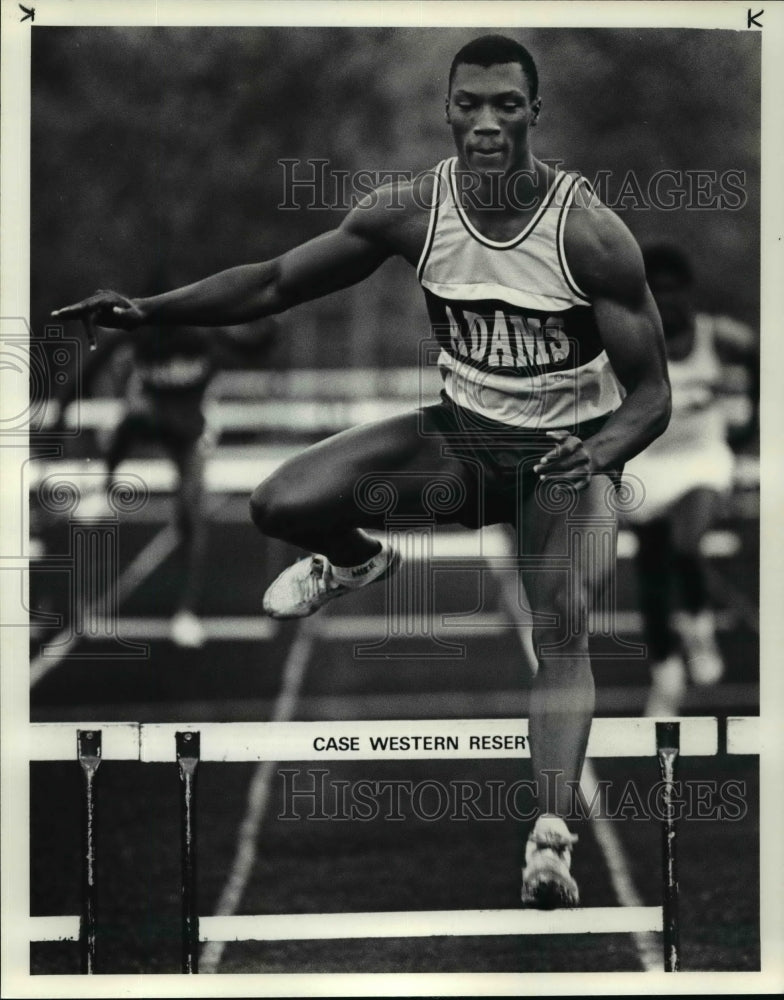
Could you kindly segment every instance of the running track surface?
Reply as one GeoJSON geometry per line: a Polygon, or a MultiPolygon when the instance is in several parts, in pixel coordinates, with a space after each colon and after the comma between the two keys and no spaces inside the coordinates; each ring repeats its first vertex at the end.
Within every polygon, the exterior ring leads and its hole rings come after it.
{"type": "MultiPolygon", "coordinates": [[[[358,656],[355,647],[382,627],[385,594],[382,586],[338,602],[307,623],[271,623],[258,615],[264,585],[298,553],[259,538],[248,521],[245,495],[214,495],[208,566],[201,608],[211,638],[201,650],[179,650],[168,641],[165,622],[174,605],[179,566],[160,541],[168,509],[167,497],[153,496],[142,514],[123,517],[119,533],[119,570],[129,573],[118,635],[142,646],[118,648],[116,637],[74,642],[55,666],[48,665],[31,692],[32,721],[197,721],[420,718],[435,718],[508,717],[527,714],[528,677],[515,628],[505,575],[457,569],[435,585],[434,616],[478,610],[480,628],[437,631],[457,646],[456,655],[434,659],[409,645],[405,659],[381,660],[358,656]]],[[[312,782],[311,765],[200,765],[200,911],[205,914],[508,908],[517,904],[522,846],[527,826],[510,814],[487,820],[427,819],[403,803],[404,818],[385,818],[385,802],[371,820],[342,819],[334,796],[342,781],[397,782],[404,791],[420,782],[505,782],[531,777],[526,761],[331,762],[327,765],[325,819],[289,818],[288,781],[312,782]]],[[[98,972],[176,972],[179,968],[179,822],[177,767],[104,762],[99,773],[99,906],[98,972]]],[[[485,938],[292,942],[204,946],[202,969],[224,972],[431,972],[632,971],[651,966],[651,942],[633,935],[589,935],[583,937],[485,938]]],[[[735,821],[706,819],[681,824],[683,963],[684,969],[753,969],[759,966],[757,761],[720,756],[683,762],[681,777],[695,790],[698,782],[736,782],[744,814],[735,821]]],[[[717,542],[711,564],[722,611],[720,641],[728,666],[725,682],[711,691],[690,691],[684,714],[756,714],[758,643],[755,631],[757,522],[731,511],[720,529],[737,543],[717,542]]],[[[79,769],[74,762],[31,765],[31,911],[35,916],[74,913],[79,909],[79,769]]],[[[630,895],[645,906],[659,903],[659,828],[653,820],[579,824],[574,866],[586,906],[612,906],[630,895]]],[[[599,715],[638,715],[645,699],[645,661],[602,658],[602,643],[595,644],[599,715]]],[[[593,762],[596,780],[612,782],[608,796],[617,809],[630,780],[643,799],[658,777],[654,759],[593,762]]],[[[31,607],[55,614],[68,608],[67,575],[41,565],[31,576],[31,607]]],[[[41,973],[77,971],[77,946],[61,943],[32,946],[32,970],[41,973]]],[[[630,562],[622,558],[618,577],[625,640],[639,642],[630,562]]],[[[38,630],[32,649],[34,663],[42,642],[68,636],[68,619],[38,630]]],[[[62,552],[67,544],[68,524],[52,524],[45,533],[46,553],[62,552]]],[[[461,548],[461,537],[445,531],[444,552],[461,548]]]]}

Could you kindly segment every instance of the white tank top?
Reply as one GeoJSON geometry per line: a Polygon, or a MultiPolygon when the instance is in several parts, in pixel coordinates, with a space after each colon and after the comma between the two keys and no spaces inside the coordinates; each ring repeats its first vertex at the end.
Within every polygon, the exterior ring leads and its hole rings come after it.
{"type": "Polygon", "coordinates": [[[672,393],[672,412],[670,422],[665,432],[646,449],[651,454],[681,453],[689,449],[701,450],[715,443],[725,441],[727,428],[726,418],[717,395],[721,373],[720,364],[714,344],[715,318],[702,314],[696,314],[694,322],[694,342],[689,355],[680,360],[667,360],[672,393]]]}
{"type": "Polygon", "coordinates": [[[427,239],[416,271],[424,291],[437,348],[437,360],[448,396],[459,405],[494,420],[514,426],[542,429],[565,428],[611,413],[622,402],[619,387],[601,343],[589,298],[580,290],[569,271],[564,251],[564,224],[578,184],[587,184],[581,176],[558,171],[536,214],[517,236],[503,243],[486,238],[471,224],[459,199],[455,157],[441,162],[436,168],[427,239]]]}

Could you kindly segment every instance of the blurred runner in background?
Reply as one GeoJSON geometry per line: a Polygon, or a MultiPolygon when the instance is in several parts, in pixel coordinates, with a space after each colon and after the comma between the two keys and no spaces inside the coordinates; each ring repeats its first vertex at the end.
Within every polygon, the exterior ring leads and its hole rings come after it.
{"type": "MultiPolygon", "coordinates": [[[[195,613],[202,582],[208,528],[204,508],[204,466],[216,436],[205,420],[203,401],[215,374],[223,367],[263,359],[274,339],[274,320],[253,326],[211,330],[195,327],[177,327],[162,334],[158,328],[145,328],[135,333],[117,332],[102,338],[99,346],[89,355],[80,378],[85,394],[90,392],[95,378],[121,347],[129,351],[130,373],[124,385],[123,415],[111,431],[104,455],[106,469],[103,490],[88,497],[80,507],[80,516],[97,516],[110,510],[107,499],[114,482],[116,470],[136,446],[144,442],[159,446],[175,465],[178,476],[175,498],[174,523],[178,534],[183,581],[169,631],[173,642],[184,647],[199,647],[205,642],[204,628],[195,613]]],[[[72,393],[61,398],[56,421],[62,424],[72,393]]]]}
{"type": "MultiPolygon", "coordinates": [[[[651,686],[645,712],[649,715],[678,715],[689,677],[695,685],[710,685],[720,681],[724,668],[716,640],[716,626],[701,543],[720,512],[722,499],[731,489],[735,460],[728,441],[729,427],[721,396],[726,389],[726,364],[739,362],[749,369],[752,397],[758,396],[757,340],[750,327],[723,316],[710,316],[695,310],[693,270],[688,257],[675,247],[661,244],[643,250],[647,279],[659,309],[665,335],[672,392],[672,418],[666,431],[626,465],[627,484],[637,477],[644,487],[644,502],[627,517],[638,538],[637,567],[645,640],[649,651],[651,686]],[[681,610],[674,614],[678,598],[681,610]]],[[[756,401],[743,433],[752,434],[756,425],[756,401]]],[[[739,434],[732,441],[741,444],[739,434]]]]}

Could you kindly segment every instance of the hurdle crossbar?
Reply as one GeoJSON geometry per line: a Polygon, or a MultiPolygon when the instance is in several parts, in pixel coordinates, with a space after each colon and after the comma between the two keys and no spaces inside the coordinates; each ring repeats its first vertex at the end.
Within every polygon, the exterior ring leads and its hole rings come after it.
{"type": "Polygon", "coordinates": [[[728,717],[726,724],[726,753],[733,755],[759,755],[761,747],[760,721],[759,717],[728,717]]]}
{"type": "Polygon", "coordinates": [[[397,938],[455,936],[497,936],[543,934],[575,934],[653,932],[662,931],[662,909],[658,906],[645,907],[591,907],[549,911],[517,909],[481,910],[456,910],[346,913],[243,915],[200,918],[200,941],[206,942],[397,938]]]}
{"type": "MultiPolygon", "coordinates": [[[[395,760],[530,758],[527,719],[465,719],[368,721],[193,723],[32,723],[31,761],[66,760],[73,756],[74,729],[102,731],[103,760],[136,760],[147,763],[172,762],[175,732],[201,732],[200,761],[217,762],[395,760]],[[341,749],[353,740],[352,749],[341,749]]],[[[598,718],[593,721],[587,751],[588,758],[608,758],[657,756],[656,718],[598,718]]],[[[718,751],[717,719],[708,717],[691,717],[680,720],[680,756],[714,756],[718,751]]]]}
{"type": "MultiPolygon", "coordinates": [[[[198,943],[208,941],[248,941],[535,934],[663,932],[666,971],[676,971],[679,963],[675,810],[669,812],[679,756],[712,756],[718,753],[718,724],[715,718],[691,717],[675,721],[643,718],[594,720],[587,754],[593,757],[656,756],[665,786],[665,821],[663,825],[663,906],[647,907],[580,908],[548,912],[529,910],[474,910],[312,914],[279,914],[217,917],[198,917],[196,888],[195,781],[199,761],[325,760],[515,758],[530,756],[527,719],[508,719],[192,724],[86,723],[35,723],[31,728],[30,760],[55,761],[77,757],[83,769],[90,754],[97,760],[133,760],[150,763],[177,761],[181,779],[182,831],[183,972],[198,972],[198,943]],[[354,750],[329,747],[329,740],[347,736],[358,741],[354,750]]],[[[83,963],[83,972],[94,972],[94,883],[82,882],[85,896],[82,917],[30,917],[30,941],[78,940],[90,961],[83,963]]],[[[733,719],[728,727],[728,752],[753,752],[755,720],[733,719]]],[[[94,867],[94,835],[91,821],[85,825],[86,856],[94,867]]],[[[93,814],[96,760],[90,766],[88,817],[93,814]]]]}

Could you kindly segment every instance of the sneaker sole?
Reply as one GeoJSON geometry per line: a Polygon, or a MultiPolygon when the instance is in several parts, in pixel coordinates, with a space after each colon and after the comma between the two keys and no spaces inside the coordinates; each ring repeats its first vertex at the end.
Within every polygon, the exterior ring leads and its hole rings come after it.
{"type": "Polygon", "coordinates": [[[554,867],[543,866],[530,883],[523,882],[521,894],[521,900],[524,906],[533,908],[546,909],[573,908],[579,905],[579,891],[576,883],[571,876],[560,871],[554,867]]]}
{"type": "Polygon", "coordinates": [[[313,607],[307,607],[301,611],[285,613],[283,613],[268,609],[266,602],[263,600],[263,611],[269,617],[276,620],[291,620],[305,618],[314,614],[323,608],[330,600],[343,596],[351,591],[347,588],[343,588],[340,592],[334,591],[317,605],[313,607]]]}
{"type": "Polygon", "coordinates": [[[521,898],[524,907],[542,909],[546,910],[572,908],[579,906],[579,894],[576,889],[555,881],[543,881],[531,889],[522,891],[521,898]]]}

